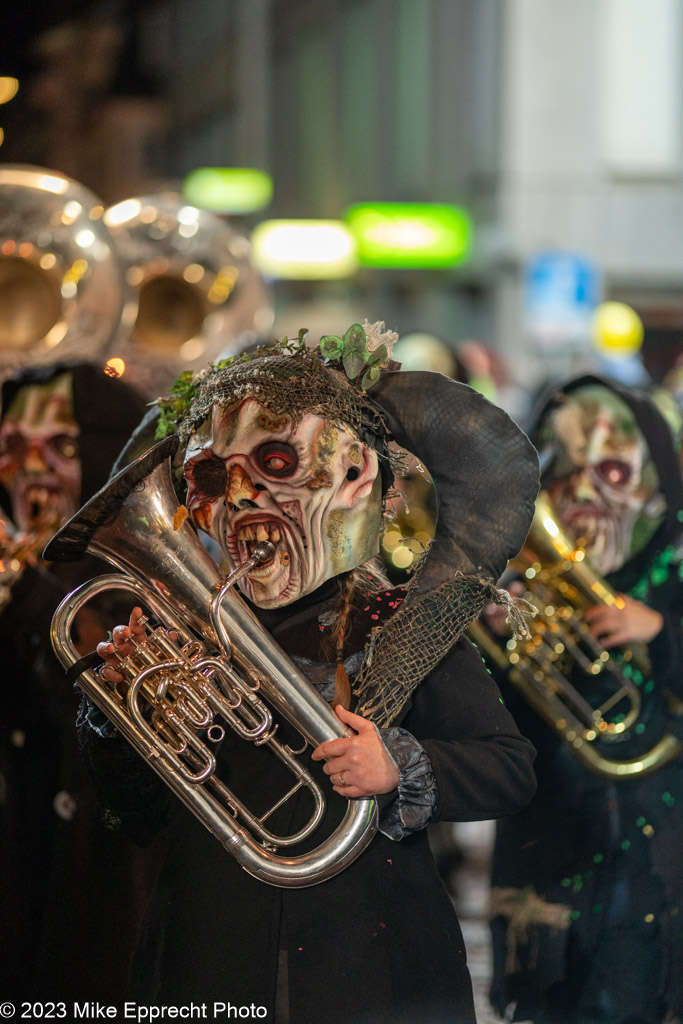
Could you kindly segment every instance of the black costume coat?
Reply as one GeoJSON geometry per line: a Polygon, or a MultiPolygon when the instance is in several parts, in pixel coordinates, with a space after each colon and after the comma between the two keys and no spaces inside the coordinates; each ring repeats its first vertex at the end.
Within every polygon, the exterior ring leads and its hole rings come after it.
{"type": "MultiPolygon", "coordinates": [[[[237,1006],[264,1006],[270,1021],[286,988],[289,1001],[289,1024],[471,1024],[475,1018],[464,945],[456,915],[436,870],[424,829],[395,842],[378,833],[364,853],[338,876],[306,890],[278,889],[252,879],[184,807],[172,799],[163,785],[120,738],[102,739],[85,723],[80,730],[84,752],[100,782],[101,795],[117,824],[144,839],[161,827],[170,811],[166,855],[136,958],[135,996],[148,1004],[217,1000],[237,1006]]],[[[534,790],[531,745],[520,736],[477,652],[468,641],[459,642],[417,690],[400,724],[420,740],[432,762],[439,790],[434,820],[474,820],[500,816],[526,804],[534,790]]],[[[254,811],[262,813],[291,783],[276,759],[229,734],[223,742],[220,760],[230,764],[227,781],[254,811]]],[[[320,601],[321,592],[274,612],[255,611],[280,644],[291,656],[317,660],[320,632],[319,615],[335,606],[338,583],[332,580],[321,591],[334,599],[320,601]]],[[[309,763],[330,798],[323,832],[332,831],[344,813],[345,801],[334,793],[318,762],[309,763]]],[[[305,796],[273,818],[273,827],[299,820],[304,812],[305,796]]],[[[360,614],[347,650],[361,648],[372,621],[360,614]]],[[[388,591],[373,599],[373,607],[388,609],[399,591],[388,591]]],[[[292,732],[282,724],[281,736],[292,732]]]]}
{"type": "MultiPolygon", "coordinates": [[[[613,781],[597,775],[582,764],[504,678],[500,686],[521,730],[537,747],[538,792],[528,808],[498,824],[492,872],[492,886],[518,890],[520,900],[533,893],[549,905],[569,908],[569,928],[529,923],[525,936],[513,936],[503,915],[493,919],[494,963],[492,1003],[502,1015],[509,1004],[517,1002],[513,1020],[619,1024],[660,1024],[667,1011],[683,1012],[683,761],[681,757],[652,774],[613,781]]],[[[666,518],[645,548],[606,580],[615,590],[628,593],[663,614],[664,626],[648,647],[653,673],[642,689],[645,738],[628,740],[608,756],[630,760],[651,747],[668,730],[683,738],[683,718],[674,714],[683,696],[683,653],[680,527],[681,477],[675,450],[667,425],[648,398],[610,385],[632,409],[650,448],[667,502],[666,518]]],[[[595,378],[584,378],[573,383],[572,389],[595,378]]]]}

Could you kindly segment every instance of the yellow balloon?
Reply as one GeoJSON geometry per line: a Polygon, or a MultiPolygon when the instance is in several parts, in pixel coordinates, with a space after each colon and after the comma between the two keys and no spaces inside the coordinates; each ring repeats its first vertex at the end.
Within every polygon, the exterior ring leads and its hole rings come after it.
{"type": "Polygon", "coordinates": [[[602,351],[616,356],[621,355],[633,354],[640,349],[643,341],[644,330],[642,321],[637,312],[625,303],[611,301],[605,302],[598,306],[594,315],[593,330],[596,347],[602,351]]]}

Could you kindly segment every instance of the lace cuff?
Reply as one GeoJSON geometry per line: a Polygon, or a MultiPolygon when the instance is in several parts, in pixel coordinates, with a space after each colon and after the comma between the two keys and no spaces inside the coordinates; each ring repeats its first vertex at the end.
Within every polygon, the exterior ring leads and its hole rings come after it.
{"type": "Polygon", "coordinates": [[[114,725],[100,709],[90,701],[77,685],[73,689],[81,698],[77,713],[76,726],[78,729],[84,724],[88,726],[100,737],[108,739],[117,736],[118,732],[114,725]]]}
{"type": "Polygon", "coordinates": [[[431,762],[424,748],[412,734],[399,727],[389,727],[378,730],[388,752],[396,764],[399,771],[399,782],[397,790],[388,803],[380,804],[380,815],[379,830],[391,840],[400,840],[409,834],[425,827],[431,819],[438,797],[438,787],[431,762]]]}

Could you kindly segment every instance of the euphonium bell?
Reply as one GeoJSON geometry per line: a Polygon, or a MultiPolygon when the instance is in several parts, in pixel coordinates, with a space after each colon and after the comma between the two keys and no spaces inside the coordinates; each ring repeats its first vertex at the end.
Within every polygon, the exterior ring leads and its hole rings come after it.
{"type": "Polygon", "coordinates": [[[144,604],[162,622],[120,667],[130,683],[125,697],[101,683],[95,672],[86,669],[78,679],[81,688],[183,802],[252,876],[277,887],[296,888],[315,885],[339,873],[363,851],[376,832],[376,805],[372,797],[349,801],[344,819],[334,833],[311,852],[297,855],[286,852],[314,832],[323,817],[325,804],[321,788],[289,747],[277,739],[271,708],[283,715],[303,737],[303,748],[345,735],[344,728],[329,706],[265,630],[233,588],[238,579],[269,553],[256,550],[251,560],[224,579],[188,522],[173,523],[178,506],[169,463],[179,444],[176,436],[163,440],[121,472],[51,539],[44,556],[51,561],[76,561],[88,551],[103,558],[128,575],[112,574],[92,580],[70,594],[54,613],[52,645],[65,668],[80,660],[70,636],[72,623],[82,605],[102,591],[115,589],[129,592],[135,604],[144,604]],[[293,771],[293,787],[266,813],[256,817],[217,776],[213,744],[219,742],[226,726],[269,750],[293,771]],[[308,823],[294,835],[275,836],[265,823],[270,815],[303,787],[309,791],[313,809],[308,823]],[[167,634],[177,631],[177,642],[167,634]]]}
{"type": "Polygon", "coordinates": [[[623,600],[592,570],[581,547],[577,547],[560,526],[546,492],[541,492],[536,502],[534,518],[524,548],[509,566],[524,579],[527,590],[524,596],[534,607],[537,615],[528,623],[531,636],[522,641],[497,637],[479,621],[470,626],[469,635],[492,662],[507,673],[510,680],[582,763],[601,776],[617,778],[648,774],[681,754],[682,744],[665,726],[666,708],[656,718],[663,735],[637,757],[619,758],[619,748],[646,735],[645,716],[646,702],[660,699],[647,696],[650,667],[645,645],[630,645],[611,653],[596,641],[583,622],[583,613],[592,604],[618,605],[623,600]],[[589,699],[585,691],[600,695],[597,700],[589,699]]]}

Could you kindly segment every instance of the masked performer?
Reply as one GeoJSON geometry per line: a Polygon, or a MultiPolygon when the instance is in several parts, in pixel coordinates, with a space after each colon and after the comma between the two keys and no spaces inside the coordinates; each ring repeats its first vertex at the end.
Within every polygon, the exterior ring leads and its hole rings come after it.
{"type": "MultiPolygon", "coordinates": [[[[162,427],[179,431],[187,508],[193,524],[218,542],[230,567],[242,564],[259,541],[270,540],[275,552],[240,583],[242,594],[262,624],[336,709],[350,736],[323,743],[303,760],[324,787],[329,802],[321,834],[331,834],[354,798],[377,794],[381,809],[379,831],[364,852],[340,873],[310,888],[277,888],[252,878],[191,815],[87,701],[81,715],[80,738],[113,824],[143,840],[167,824],[168,849],[136,958],[134,993],[147,1003],[216,999],[283,1023],[474,1022],[473,999],[460,928],[429,851],[425,827],[429,821],[482,819],[505,814],[526,804],[534,789],[531,745],[520,736],[477,652],[461,632],[495,592],[492,582],[525,536],[538,483],[536,453],[508,416],[471,389],[434,373],[402,373],[390,368],[387,346],[395,338],[380,325],[364,324],[308,350],[303,339],[227,361],[195,378],[184,377],[162,409],[162,427]],[[378,550],[384,494],[394,475],[390,438],[425,460],[435,479],[440,506],[436,540],[409,589],[388,588],[366,567],[378,550]],[[343,694],[350,676],[354,694],[343,694]]],[[[241,800],[259,813],[291,785],[278,760],[229,731],[218,756],[241,800]]],[[[113,630],[113,643],[101,643],[102,676],[111,686],[121,681],[116,654],[128,652],[130,634],[143,638],[136,608],[128,626],[113,630]]],[[[270,817],[277,834],[291,833],[309,816],[305,793],[270,817]]],[[[284,720],[277,735],[297,749],[301,740],[284,720]]],[[[141,446],[138,436],[124,459],[141,446]]],[[[319,832],[303,848],[321,842],[319,832]]]]}
{"type": "Polygon", "coordinates": [[[589,770],[536,713],[502,683],[504,695],[521,728],[537,747],[538,793],[527,809],[499,824],[493,865],[494,1007],[508,1019],[560,1024],[655,1024],[678,1018],[683,1009],[683,915],[680,852],[683,841],[683,768],[675,737],[682,734],[680,535],[681,481],[676,450],[668,425],[648,396],[590,376],[558,389],[543,407],[535,431],[547,489],[561,525],[574,540],[580,540],[594,569],[623,597],[623,608],[594,604],[584,614],[589,632],[618,659],[625,644],[645,644],[651,668],[649,675],[630,674],[641,689],[642,709],[637,723],[610,745],[610,758],[623,763],[637,759],[668,735],[665,755],[649,774],[612,777],[589,770]]]}
{"type": "MultiPolygon", "coordinates": [[[[44,367],[23,372],[3,382],[0,427],[0,503],[8,519],[9,549],[0,583],[10,577],[0,618],[3,653],[3,684],[0,696],[0,824],[0,987],[5,997],[19,1000],[73,996],[75,984],[102,1000],[119,993],[125,959],[108,958],[99,915],[109,915],[108,929],[129,928],[130,900],[120,896],[130,885],[130,856],[96,821],[92,786],[79,756],[72,729],[76,698],[51,650],[50,625],[55,606],[72,586],[101,567],[96,563],[50,567],[39,559],[46,541],[105,481],[115,457],[144,410],[144,402],[126,385],[88,364],[44,367]],[[93,875],[88,866],[96,856],[112,870],[107,887],[93,888],[93,875]]],[[[102,628],[84,615],[80,621],[83,644],[92,645],[91,632],[102,628]]]]}

